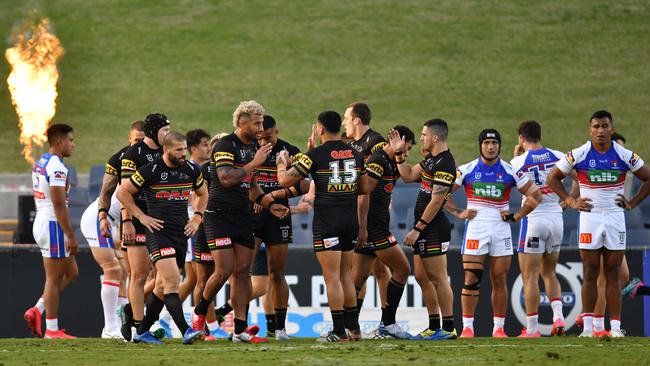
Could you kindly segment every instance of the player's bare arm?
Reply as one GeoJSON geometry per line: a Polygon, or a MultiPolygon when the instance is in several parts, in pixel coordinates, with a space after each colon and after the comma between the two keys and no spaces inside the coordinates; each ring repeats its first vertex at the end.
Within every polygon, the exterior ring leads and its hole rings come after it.
{"type": "Polygon", "coordinates": [[[249,191],[249,199],[258,205],[269,210],[270,213],[277,217],[281,219],[285,217],[290,214],[290,208],[285,206],[281,204],[274,204],[275,200],[279,198],[289,198],[289,197],[284,190],[280,190],[284,196],[280,197],[281,193],[279,191],[275,197],[272,192],[265,194],[258,184],[254,176],[251,181],[251,187],[249,191]]]}
{"type": "Polygon", "coordinates": [[[639,179],[644,182],[641,186],[639,190],[632,198],[628,200],[624,195],[619,194],[616,200],[617,205],[627,210],[631,210],[638,206],[650,193],[650,168],[644,165],[635,172],[633,174],[639,179]]]}
{"type": "Polygon", "coordinates": [[[254,169],[262,165],[268,156],[273,147],[269,144],[264,144],[258,149],[253,159],[247,164],[240,168],[236,168],[231,166],[223,166],[217,168],[217,173],[220,183],[225,187],[231,187],[237,185],[250,174],[254,171],[254,169]]]}
{"type": "Polygon", "coordinates": [[[516,213],[512,214],[507,211],[502,211],[502,219],[505,221],[517,222],[526,216],[536,208],[541,201],[543,196],[541,192],[537,186],[531,181],[527,183],[519,189],[520,193],[526,197],[523,205],[516,213]]]}
{"type": "Polygon", "coordinates": [[[65,235],[65,244],[72,255],[76,255],[78,250],[78,246],[69,218],[69,213],[66,204],[66,192],[65,187],[52,186],[54,187],[50,187],[51,199],[57,221],[60,225],[65,235]]]}
{"type": "Polygon", "coordinates": [[[108,213],[107,213],[110,208],[111,197],[116,188],[119,181],[119,177],[112,175],[108,174],[104,174],[101,188],[100,193],[98,199],[98,204],[99,212],[98,216],[99,220],[100,230],[103,237],[110,237],[110,224],[107,219],[108,213]]]}
{"type": "Polygon", "coordinates": [[[559,168],[553,167],[547,178],[547,185],[559,196],[560,202],[564,202],[565,206],[581,211],[590,211],[593,206],[591,203],[591,199],[579,197],[575,198],[570,195],[563,186],[562,181],[566,176],[559,168]]]}
{"type": "Polygon", "coordinates": [[[134,216],[151,232],[162,229],[164,221],[159,219],[154,218],[147,215],[137,206],[133,197],[137,194],[138,190],[129,179],[124,179],[119,190],[118,189],[117,197],[121,204],[125,208],[134,216]]]}
{"type": "Polygon", "coordinates": [[[208,198],[208,190],[206,184],[202,184],[198,189],[194,190],[193,194],[192,209],[194,213],[186,225],[184,229],[184,234],[189,237],[195,236],[202,221],[203,215],[207,206],[208,198]]]}
{"type": "Polygon", "coordinates": [[[289,155],[287,151],[280,151],[276,156],[276,161],[278,180],[280,186],[284,187],[288,187],[296,184],[305,178],[299,173],[295,167],[288,168],[289,162],[289,155]]]}
{"type": "Polygon", "coordinates": [[[418,238],[420,234],[420,232],[424,230],[438,213],[445,202],[445,199],[451,190],[447,187],[437,184],[432,184],[431,199],[427,205],[421,217],[412,230],[408,233],[404,239],[405,245],[412,246],[418,238]]]}
{"type": "MultiPolygon", "coordinates": [[[[454,216],[462,220],[471,220],[477,215],[477,210],[472,208],[463,209],[459,208],[453,199],[454,198],[450,195],[443,208],[448,212],[454,216]]],[[[455,183],[450,190],[450,193],[453,193],[461,187],[455,183]]]]}

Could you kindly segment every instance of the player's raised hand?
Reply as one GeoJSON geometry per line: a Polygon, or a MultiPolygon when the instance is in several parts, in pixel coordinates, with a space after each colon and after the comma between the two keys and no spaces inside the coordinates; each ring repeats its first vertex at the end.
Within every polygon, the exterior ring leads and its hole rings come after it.
{"type": "Polygon", "coordinates": [[[288,167],[290,161],[289,152],[286,150],[282,150],[276,154],[276,166],[279,168],[284,168],[288,167]]]}
{"type": "Polygon", "coordinates": [[[392,147],[395,152],[403,152],[405,149],[405,137],[400,137],[399,133],[396,129],[391,129],[389,132],[388,137],[390,146],[392,147]]]}
{"type": "Polygon", "coordinates": [[[147,215],[144,215],[140,220],[141,224],[146,227],[149,231],[153,233],[155,229],[157,231],[162,229],[164,221],[147,215]]]}
{"type": "Polygon", "coordinates": [[[273,147],[270,143],[266,143],[266,144],[261,145],[257,151],[256,152],[252,162],[256,166],[261,166],[267,158],[271,151],[273,147]]]}
{"type": "Polygon", "coordinates": [[[525,151],[522,146],[523,145],[517,144],[516,144],[514,148],[513,155],[514,156],[516,157],[522,155],[525,151]]]}
{"type": "Polygon", "coordinates": [[[281,204],[270,204],[272,205],[268,208],[269,212],[278,218],[281,219],[285,218],[286,216],[290,214],[290,208],[285,206],[281,204]]]}
{"type": "Polygon", "coordinates": [[[73,236],[69,237],[66,237],[65,240],[66,249],[70,252],[71,255],[76,255],[78,252],[78,244],[76,238],[73,236]]]}
{"type": "Polygon", "coordinates": [[[316,124],[313,124],[312,127],[312,131],[308,139],[307,144],[307,149],[309,150],[315,148],[316,146],[317,128],[316,124]]]}

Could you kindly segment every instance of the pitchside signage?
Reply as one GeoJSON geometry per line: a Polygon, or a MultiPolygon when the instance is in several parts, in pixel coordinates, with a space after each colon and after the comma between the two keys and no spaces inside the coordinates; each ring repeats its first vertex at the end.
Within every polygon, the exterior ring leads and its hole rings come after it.
{"type": "MultiPolygon", "coordinates": [[[[325,283],[312,251],[308,249],[293,249],[289,252],[287,264],[287,278],[290,288],[289,309],[287,331],[295,336],[314,337],[331,327],[331,318],[328,310],[325,283]]],[[[4,280],[8,295],[0,304],[0,320],[7,326],[0,327],[0,337],[29,337],[22,315],[27,308],[33,305],[42,292],[44,277],[40,252],[34,247],[14,247],[0,249],[0,274],[4,280]]],[[[77,257],[80,275],[78,281],[64,292],[61,301],[60,324],[72,334],[80,336],[99,336],[103,323],[100,296],[100,271],[89,252],[83,249],[77,257]]],[[[562,288],[565,315],[570,332],[575,332],[574,322],[581,309],[581,288],[582,264],[577,250],[564,249],[561,254],[557,272],[562,288]]],[[[397,318],[399,323],[411,333],[419,332],[428,325],[427,311],[423,306],[421,291],[412,275],[408,280],[407,286],[397,318]]],[[[522,282],[515,255],[508,278],[510,292],[505,331],[512,336],[518,335],[525,323],[526,313],[523,305],[522,282]]],[[[632,336],[650,335],[650,303],[643,307],[644,299],[626,300],[624,304],[622,318],[623,328],[632,336]]],[[[481,287],[482,291],[475,320],[475,331],[478,336],[490,336],[492,328],[492,313],[490,309],[490,286],[486,269],[481,287]]],[[[449,253],[449,275],[455,295],[454,302],[457,328],[461,328],[460,292],[462,287],[463,273],[459,252],[453,249],[449,253]]],[[[365,331],[375,328],[380,318],[379,297],[376,289],[368,292],[361,314],[360,322],[365,331]]],[[[644,257],[648,257],[648,251],[627,251],[631,276],[642,276],[644,272],[644,257]]],[[[543,291],[540,300],[540,321],[542,334],[550,334],[551,312],[549,297],[543,291]]],[[[251,308],[251,321],[259,323],[263,328],[265,323],[263,312],[255,301],[251,308]]],[[[228,292],[227,288],[217,296],[218,305],[224,302],[228,292]]],[[[645,276],[649,276],[650,266],[645,262],[645,276]]],[[[374,280],[369,278],[369,288],[374,288],[374,280]]],[[[186,310],[188,314],[192,304],[186,303],[186,310]]],[[[411,249],[406,249],[410,259],[411,249]]]]}

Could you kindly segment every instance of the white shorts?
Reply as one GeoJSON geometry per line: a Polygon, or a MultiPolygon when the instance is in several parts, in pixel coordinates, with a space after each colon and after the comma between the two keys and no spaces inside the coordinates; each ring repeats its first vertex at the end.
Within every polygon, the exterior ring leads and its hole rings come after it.
{"type": "Polygon", "coordinates": [[[528,218],[527,216],[521,221],[520,232],[518,244],[518,252],[536,254],[560,252],[563,236],[563,219],[562,214],[548,215],[528,218]]]}
{"type": "Polygon", "coordinates": [[[33,225],[33,235],[36,242],[39,247],[44,258],[67,258],[70,254],[65,245],[65,236],[60,224],[53,218],[39,216],[37,213],[33,225]]]}
{"type": "Polygon", "coordinates": [[[195,239],[194,237],[189,237],[187,243],[188,243],[187,248],[185,259],[185,263],[194,261],[193,260],[193,247],[195,239]]]}
{"type": "Polygon", "coordinates": [[[461,250],[461,254],[468,255],[474,255],[478,256],[487,254],[492,257],[508,256],[513,254],[512,237],[509,223],[496,221],[471,221],[466,222],[465,233],[461,250]]]}
{"type": "Polygon", "coordinates": [[[626,246],[626,229],[624,212],[602,212],[598,213],[584,212],[580,212],[579,218],[578,235],[578,239],[579,249],[592,250],[596,250],[604,247],[609,250],[625,250],[626,246]]]}
{"type": "Polygon", "coordinates": [[[80,223],[80,228],[90,247],[107,248],[115,248],[114,241],[117,230],[115,223],[109,220],[111,227],[111,237],[107,238],[102,236],[96,211],[86,210],[82,216],[80,223]]]}

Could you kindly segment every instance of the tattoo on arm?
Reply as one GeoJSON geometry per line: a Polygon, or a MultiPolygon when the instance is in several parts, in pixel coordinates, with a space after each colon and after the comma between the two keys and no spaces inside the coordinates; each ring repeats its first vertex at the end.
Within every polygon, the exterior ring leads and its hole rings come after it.
{"type": "Polygon", "coordinates": [[[98,206],[101,208],[109,208],[111,201],[111,196],[115,190],[120,177],[105,174],[104,177],[98,202],[98,206]]]}
{"type": "Polygon", "coordinates": [[[449,191],[449,187],[447,187],[435,184],[432,188],[432,195],[446,195],[449,191]]]}
{"type": "Polygon", "coordinates": [[[221,167],[217,168],[218,177],[222,185],[227,186],[232,186],[237,184],[243,180],[246,176],[248,174],[245,169],[238,169],[230,166],[221,167]]]}
{"type": "Polygon", "coordinates": [[[287,175],[294,178],[303,178],[303,176],[293,167],[288,170],[287,171],[287,175]]]}

